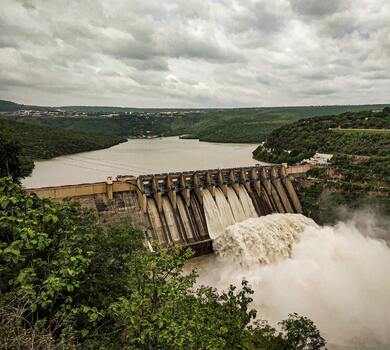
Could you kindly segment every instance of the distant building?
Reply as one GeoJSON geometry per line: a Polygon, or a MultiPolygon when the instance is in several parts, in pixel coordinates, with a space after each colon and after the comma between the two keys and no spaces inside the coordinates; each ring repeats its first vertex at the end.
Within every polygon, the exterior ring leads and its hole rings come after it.
{"type": "Polygon", "coordinates": [[[308,159],[304,159],[301,163],[305,163],[315,165],[328,165],[330,162],[333,156],[333,154],[328,154],[320,153],[316,152],[312,157],[308,159]]]}

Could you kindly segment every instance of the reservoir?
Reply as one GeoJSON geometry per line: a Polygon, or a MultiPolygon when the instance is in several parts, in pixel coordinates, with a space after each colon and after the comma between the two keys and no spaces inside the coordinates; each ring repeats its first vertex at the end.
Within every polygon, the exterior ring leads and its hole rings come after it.
{"type": "Polygon", "coordinates": [[[178,137],[166,137],[168,138],[144,139],[131,139],[124,143],[106,149],[58,157],[50,160],[36,161],[34,170],[31,177],[24,179],[23,185],[28,188],[64,185],[104,181],[109,175],[114,178],[118,175],[138,175],[164,173],[191,170],[224,168],[248,166],[258,164],[252,157],[252,151],[259,145],[255,144],[237,144],[201,142],[197,140],[185,140],[178,137]]]}

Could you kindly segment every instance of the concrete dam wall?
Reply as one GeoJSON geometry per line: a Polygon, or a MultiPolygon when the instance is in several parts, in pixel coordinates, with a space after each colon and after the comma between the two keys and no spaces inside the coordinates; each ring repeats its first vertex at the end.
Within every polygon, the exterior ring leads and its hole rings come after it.
{"type": "Polygon", "coordinates": [[[96,212],[99,224],[108,224],[125,222],[143,230],[149,241],[165,245],[170,244],[189,245],[199,252],[211,249],[211,240],[220,234],[228,226],[252,217],[262,216],[272,213],[301,213],[302,209],[293,184],[294,176],[303,173],[309,169],[285,167],[279,166],[269,166],[193,171],[169,174],[146,175],[136,178],[132,176],[118,176],[115,182],[110,179],[101,183],[31,189],[29,191],[34,192],[40,197],[48,197],[58,201],[68,198],[79,202],[84,207],[90,208],[96,212]]]}

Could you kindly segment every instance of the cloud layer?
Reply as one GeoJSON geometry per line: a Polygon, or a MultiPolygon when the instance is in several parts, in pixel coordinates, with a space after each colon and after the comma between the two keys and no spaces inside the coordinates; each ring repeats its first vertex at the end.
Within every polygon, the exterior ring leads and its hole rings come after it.
{"type": "Polygon", "coordinates": [[[390,4],[388,0],[262,0],[258,1],[242,0],[167,0],[155,1],[133,0],[69,0],[2,0],[0,11],[0,97],[26,103],[53,105],[76,104],[158,107],[215,107],[329,104],[356,104],[389,102],[390,82],[390,4]]]}

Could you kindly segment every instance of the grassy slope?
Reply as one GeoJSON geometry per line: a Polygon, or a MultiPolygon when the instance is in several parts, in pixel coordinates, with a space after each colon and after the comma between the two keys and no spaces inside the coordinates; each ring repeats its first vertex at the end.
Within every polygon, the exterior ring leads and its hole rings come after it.
{"type": "Polygon", "coordinates": [[[44,159],[51,158],[56,156],[105,148],[115,145],[126,140],[124,137],[90,134],[65,130],[58,128],[52,128],[44,126],[27,124],[13,121],[4,120],[0,120],[0,129],[5,129],[14,138],[19,141],[26,151],[26,154],[30,156],[34,159],[44,159]]]}
{"type": "Polygon", "coordinates": [[[340,133],[352,136],[356,136],[361,137],[370,136],[370,134],[380,133],[381,134],[390,134],[390,130],[388,129],[365,129],[367,130],[359,129],[355,130],[349,129],[334,129],[331,131],[338,133],[340,133]]]}

